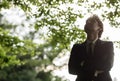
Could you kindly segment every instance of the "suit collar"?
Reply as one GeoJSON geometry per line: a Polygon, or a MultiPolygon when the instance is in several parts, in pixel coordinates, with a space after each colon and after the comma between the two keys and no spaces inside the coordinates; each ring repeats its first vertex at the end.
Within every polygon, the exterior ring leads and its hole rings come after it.
{"type": "MultiPolygon", "coordinates": [[[[101,44],[102,40],[98,39],[97,39],[95,43],[95,45],[101,44]]],[[[87,39],[84,43],[83,41],[83,44],[87,44],[87,39]]]]}

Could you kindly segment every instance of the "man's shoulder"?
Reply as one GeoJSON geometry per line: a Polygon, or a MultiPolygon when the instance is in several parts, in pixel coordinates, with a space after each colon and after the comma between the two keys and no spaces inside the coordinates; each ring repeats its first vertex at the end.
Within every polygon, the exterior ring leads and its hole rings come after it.
{"type": "Polygon", "coordinates": [[[83,41],[82,43],[76,43],[72,46],[75,48],[79,48],[84,45],[83,41]]]}
{"type": "Polygon", "coordinates": [[[101,42],[101,44],[113,44],[113,42],[111,41],[100,40],[101,42]]]}
{"type": "Polygon", "coordinates": [[[101,40],[101,42],[108,43],[112,43],[112,41],[101,40]]]}
{"type": "Polygon", "coordinates": [[[76,43],[72,46],[75,47],[77,47],[81,45],[81,44],[76,43]]]}
{"type": "Polygon", "coordinates": [[[87,42],[83,42],[79,43],[75,43],[73,46],[81,46],[85,44],[87,42]]]}

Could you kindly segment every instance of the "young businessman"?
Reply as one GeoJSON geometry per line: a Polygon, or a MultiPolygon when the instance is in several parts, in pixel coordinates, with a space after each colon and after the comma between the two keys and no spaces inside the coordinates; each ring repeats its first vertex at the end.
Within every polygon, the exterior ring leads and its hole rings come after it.
{"type": "Polygon", "coordinates": [[[114,54],[113,43],[110,41],[104,41],[100,40],[101,34],[102,36],[103,28],[103,24],[97,15],[93,15],[86,20],[86,25],[85,23],[84,29],[87,35],[87,37],[86,41],[80,44],[74,44],[74,46],[72,48],[70,57],[68,65],[69,73],[72,74],[77,75],[76,81],[112,81],[109,71],[110,71],[113,65],[114,54]]]}

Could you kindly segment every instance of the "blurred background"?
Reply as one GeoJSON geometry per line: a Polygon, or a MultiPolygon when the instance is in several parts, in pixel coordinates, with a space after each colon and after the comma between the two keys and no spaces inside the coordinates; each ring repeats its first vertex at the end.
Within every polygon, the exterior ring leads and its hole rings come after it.
{"type": "Polygon", "coordinates": [[[0,0],[0,81],[74,81],[76,77],[75,75],[72,75],[68,73],[68,66],[67,66],[70,54],[70,51],[74,43],[80,43],[84,41],[85,41],[86,35],[84,32],[83,27],[84,29],[85,20],[92,14],[96,14],[100,17],[104,24],[104,31],[102,36],[101,39],[104,40],[112,41],[114,43],[114,47],[115,57],[114,65],[111,71],[111,74],[113,81],[120,81],[120,63],[119,65],[120,57],[120,36],[119,38],[120,32],[120,0],[66,0],[0,0]]]}

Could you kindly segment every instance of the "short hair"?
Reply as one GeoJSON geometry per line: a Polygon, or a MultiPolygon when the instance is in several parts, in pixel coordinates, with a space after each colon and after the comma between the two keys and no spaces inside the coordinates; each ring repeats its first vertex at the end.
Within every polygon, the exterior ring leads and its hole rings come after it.
{"type": "Polygon", "coordinates": [[[100,38],[102,34],[103,30],[103,24],[99,17],[95,14],[93,14],[93,15],[89,17],[86,21],[86,23],[84,27],[85,32],[86,30],[86,28],[92,26],[96,23],[97,23],[97,24],[101,29],[98,34],[99,39],[100,38]]]}

